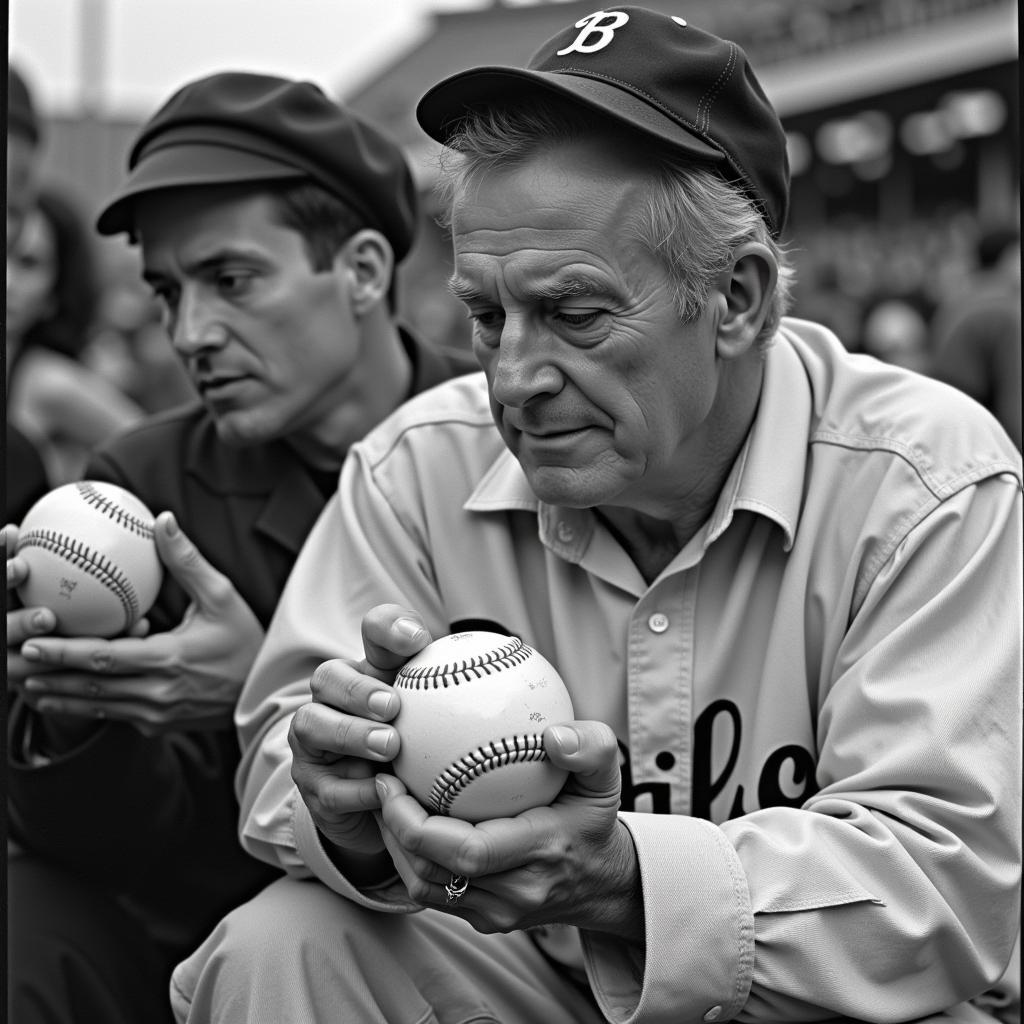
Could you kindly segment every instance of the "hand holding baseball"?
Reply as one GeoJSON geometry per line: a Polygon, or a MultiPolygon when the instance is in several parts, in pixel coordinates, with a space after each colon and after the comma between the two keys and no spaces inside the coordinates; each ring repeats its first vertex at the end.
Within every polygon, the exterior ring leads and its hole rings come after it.
{"type": "Polygon", "coordinates": [[[156,598],[162,579],[162,568],[154,542],[154,516],[147,506],[132,492],[106,481],[84,480],[57,486],[34,503],[20,525],[16,550],[29,570],[18,586],[18,595],[25,606],[47,606],[56,616],[55,632],[68,636],[113,636],[127,634],[144,616],[156,598]]]}
{"type": "Polygon", "coordinates": [[[472,824],[455,818],[429,814],[396,776],[378,774],[383,836],[394,863],[413,900],[461,916],[483,933],[502,932],[559,922],[639,940],[643,939],[643,917],[638,865],[631,839],[617,815],[621,781],[616,740],[610,728],[599,722],[577,721],[550,727],[544,731],[544,745],[553,763],[568,773],[568,783],[550,806],[534,808],[513,817],[472,824]],[[444,889],[454,875],[469,880],[465,894],[451,905],[444,889]]]}
{"type": "Polygon", "coordinates": [[[398,735],[391,723],[401,706],[400,695],[389,685],[399,667],[430,641],[430,635],[416,615],[392,604],[376,607],[363,620],[363,660],[333,660],[320,665],[310,681],[312,700],[295,711],[289,730],[293,779],[321,835],[332,845],[328,852],[354,885],[368,884],[394,871],[383,845],[375,813],[381,805],[374,782],[375,773],[388,764],[399,749],[398,735]]]}
{"type": "Polygon", "coordinates": [[[155,539],[160,559],[192,600],[180,625],[167,633],[114,638],[35,636],[21,646],[19,666],[23,674],[26,699],[42,713],[126,721],[145,732],[188,729],[230,727],[238,694],[264,635],[263,627],[229,580],[205,559],[178,526],[171,513],[162,513],[156,520],[155,539]]]}
{"type": "Polygon", "coordinates": [[[20,653],[22,643],[29,638],[49,634],[56,627],[56,617],[52,611],[44,607],[21,607],[16,591],[28,576],[28,565],[16,554],[19,532],[17,525],[8,524],[3,527],[2,537],[6,558],[8,610],[6,614],[7,678],[9,687],[22,683],[34,667],[22,657],[20,653]]]}

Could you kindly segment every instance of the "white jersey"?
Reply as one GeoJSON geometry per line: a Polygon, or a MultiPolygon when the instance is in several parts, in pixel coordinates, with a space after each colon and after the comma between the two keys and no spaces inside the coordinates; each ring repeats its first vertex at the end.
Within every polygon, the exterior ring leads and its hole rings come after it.
{"type": "Polygon", "coordinates": [[[540,504],[492,424],[483,375],[459,378],[412,400],[351,450],[341,481],[297,563],[238,709],[245,755],[239,776],[243,842],[253,854],[381,910],[413,910],[401,886],[360,893],[331,865],[289,777],[288,717],[309,696],[308,679],[321,660],[362,656],[360,621],[370,606],[393,601],[417,610],[435,636],[471,627],[520,635],[560,669],[580,718],[606,721],[618,736],[623,772],[622,818],[634,840],[642,876],[647,943],[641,952],[610,935],[584,934],[587,972],[598,998],[643,1021],[677,1008],[784,1019],[811,1017],[819,1005],[859,1018],[908,1018],[960,1002],[969,978],[998,976],[1018,927],[1020,868],[1021,471],[1019,455],[988,413],[945,385],[846,352],[830,334],[806,322],[787,320],[767,353],[764,388],[755,423],[708,521],[650,585],[593,512],[540,504]]]}

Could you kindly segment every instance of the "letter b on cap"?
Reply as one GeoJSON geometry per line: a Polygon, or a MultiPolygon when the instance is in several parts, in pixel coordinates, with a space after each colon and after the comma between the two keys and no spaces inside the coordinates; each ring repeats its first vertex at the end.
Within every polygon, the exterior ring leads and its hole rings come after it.
{"type": "Polygon", "coordinates": [[[582,30],[574,41],[567,47],[558,51],[556,55],[566,55],[572,52],[591,53],[601,50],[611,42],[615,31],[629,21],[629,14],[622,12],[610,12],[598,11],[580,20],[574,26],[582,30]],[[588,38],[596,34],[597,38],[594,42],[587,42],[588,38]]]}

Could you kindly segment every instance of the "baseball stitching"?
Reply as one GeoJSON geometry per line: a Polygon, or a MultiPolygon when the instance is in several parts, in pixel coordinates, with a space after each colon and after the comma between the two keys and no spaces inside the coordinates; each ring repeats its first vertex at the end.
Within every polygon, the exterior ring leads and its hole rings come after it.
{"type": "Polygon", "coordinates": [[[526,734],[500,739],[476,749],[456,760],[439,774],[431,789],[429,800],[432,807],[438,814],[448,815],[454,802],[469,785],[496,768],[521,763],[544,761],[549,758],[543,748],[542,736],[538,734],[526,734]]]}
{"type": "Polygon", "coordinates": [[[463,661],[426,666],[406,666],[401,669],[394,682],[394,687],[413,690],[445,688],[498,672],[525,662],[534,652],[517,637],[510,637],[508,642],[492,650],[463,661]]]}
{"type": "Polygon", "coordinates": [[[154,535],[153,525],[133,514],[122,506],[114,499],[107,496],[89,482],[76,482],[77,488],[82,499],[102,514],[116,521],[118,525],[148,540],[153,539],[154,535]]]}
{"type": "Polygon", "coordinates": [[[95,579],[115,595],[122,607],[126,621],[126,628],[135,622],[139,614],[139,603],[134,589],[128,577],[104,556],[93,551],[79,541],[69,541],[64,535],[51,530],[35,530],[21,536],[17,548],[18,552],[27,547],[37,547],[63,557],[76,567],[95,579]]]}

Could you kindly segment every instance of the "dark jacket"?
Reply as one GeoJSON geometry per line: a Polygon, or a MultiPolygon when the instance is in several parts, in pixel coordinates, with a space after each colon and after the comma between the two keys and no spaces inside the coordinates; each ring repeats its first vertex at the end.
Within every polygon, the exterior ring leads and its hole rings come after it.
{"type": "MultiPolygon", "coordinates": [[[[221,917],[278,875],[243,852],[236,837],[238,812],[232,785],[240,751],[234,730],[181,732],[149,737],[122,723],[103,723],[82,746],[42,766],[29,765],[26,731],[33,713],[15,697],[8,723],[8,786],[11,836],[31,851],[103,887],[141,918],[152,934],[169,948],[189,953],[221,917]]],[[[265,627],[269,622],[295,558],[336,480],[319,480],[283,442],[236,450],[221,444],[212,419],[198,403],[151,417],[97,450],[87,469],[86,478],[112,481],[135,493],[156,513],[170,509],[204,556],[230,579],[265,627]]],[[[478,366],[467,352],[433,350],[402,333],[414,365],[413,394],[478,366]]],[[[149,618],[153,632],[167,631],[180,622],[189,600],[169,574],[149,618]]]]}

